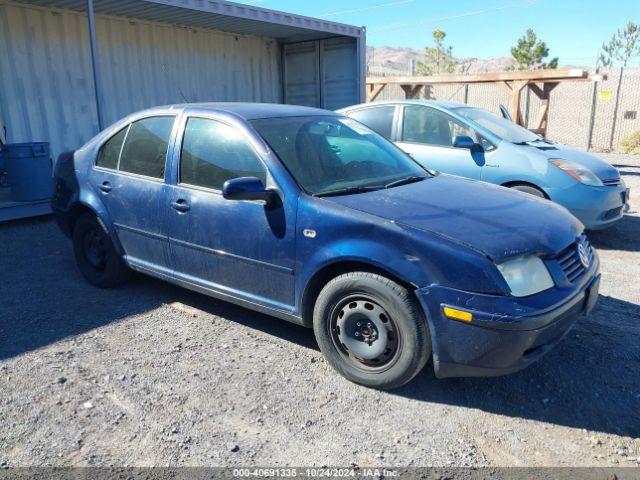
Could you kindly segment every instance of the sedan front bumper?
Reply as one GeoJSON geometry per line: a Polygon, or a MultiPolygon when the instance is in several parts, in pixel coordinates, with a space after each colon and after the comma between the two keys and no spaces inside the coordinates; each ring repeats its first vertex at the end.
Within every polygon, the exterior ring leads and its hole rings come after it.
{"type": "Polygon", "coordinates": [[[595,265],[575,291],[558,303],[557,288],[535,295],[520,304],[505,297],[474,294],[441,287],[428,287],[417,291],[418,298],[427,316],[431,333],[435,373],[437,377],[494,376],[513,373],[526,367],[540,358],[554,347],[568,332],[580,316],[588,314],[595,304],[598,296],[600,276],[595,265]],[[473,312],[473,321],[469,323],[447,318],[443,313],[444,306],[453,306],[473,312]],[[552,299],[553,305],[545,307],[538,307],[545,303],[545,297],[552,299]]]}
{"type": "Polygon", "coordinates": [[[545,190],[550,199],[566,208],[584,224],[587,229],[592,230],[604,229],[621,220],[624,215],[625,206],[628,202],[629,191],[622,181],[620,185],[596,187],[578,184],[570,188],[562,189],[549,188],[545,190]]]}

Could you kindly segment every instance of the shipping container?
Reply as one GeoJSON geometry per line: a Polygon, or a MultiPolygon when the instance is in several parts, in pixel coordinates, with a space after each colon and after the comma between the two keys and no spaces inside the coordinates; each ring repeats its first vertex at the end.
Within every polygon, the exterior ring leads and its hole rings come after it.
{"type": "Polygon", "coordinates": [[[0,132],[6,126],[8,142],[49,142],[53,158],[63,151],[76,149],[100,130],[129,113],[156,105],[190,102],[237,101],[289,103],[333,109],[364,101],[365,77],[365,32],[363,28],[224,1],[208,0],[44,0],[14,1],[0,0],[0,132]],[[94,20],[95,49],[91,49],[90,18],[94,20]]]}

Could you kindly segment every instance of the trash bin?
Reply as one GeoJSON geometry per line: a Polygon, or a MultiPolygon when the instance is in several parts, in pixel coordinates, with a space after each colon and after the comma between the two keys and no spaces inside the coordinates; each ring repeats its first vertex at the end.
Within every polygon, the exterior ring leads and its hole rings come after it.
{"type": "Polygon", "coordinates": [[[48,142],[34,142],[28,143],[4,144],[3,149],[8,183],[11,189],[10,198],[15,201],[31,201],[44,200],[50,198],[53,192],[52,175],[52,164],[48,142]]]}

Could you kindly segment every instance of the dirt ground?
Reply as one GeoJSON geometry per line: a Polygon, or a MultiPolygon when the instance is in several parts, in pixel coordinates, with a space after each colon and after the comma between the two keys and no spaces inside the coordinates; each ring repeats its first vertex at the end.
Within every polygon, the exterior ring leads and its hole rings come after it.
{"type": "Polygon", "coordinates": [[[48,218],[0,224],[0,465],[227,466],[245,465],[384,466],[640,466],[640,164],[640,157],[612,156],[607,159],[618,166],[632,191],[632,210],[617,227],[590,236],[602,259],[602,286],[598,306],[590,318],[584,318],[558,347],[531,368],[507,377],[436,380],[430,365],[406,387],[389,393],[362,388],[339,377],[322,358],[311,331],[139,275],[120,289],[104,291],[89,286],[76,270],[70,243],[48,218]]]}

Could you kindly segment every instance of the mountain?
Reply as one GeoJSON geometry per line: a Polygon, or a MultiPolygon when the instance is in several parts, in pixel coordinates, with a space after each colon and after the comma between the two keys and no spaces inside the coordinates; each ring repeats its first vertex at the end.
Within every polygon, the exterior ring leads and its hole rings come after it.
{"type": "MultiPolygon", "coordinates": [[[[370,75],[383,74],[389,75],[394,74],[398,75],[410,73],[410,64],[425,60],[423,50],[408,48],[401,48],[384,46],[380,47],[367,46],[367,62],[370,71],[370,75]]],[[[482,73],[503,71],[509,66],[515,63],[512,57],[500,57],[488,59],[468,58],[459,58],[457,59],[465,73],[482,73]]]]}
{"type": "MultiPolygon", "coordinates": [[[[377,47],[367,46],[367,63],[370,76],[383,75],[407,75],[411,73],[411,65],[424,60],[424,51],[419,49],[390,47],[388,46],[377,47]]],[[[485,59],[481,59],[473,57],[456,59],[460,64],[461,71],[455,73],[484,73],[505,71],[510,66],[515,65],[514,59],[509,56],[485,59]]],[[[588,69],[589,67],[582,65],[560,65],[560,68],[583,68],[588,69]]]]}

